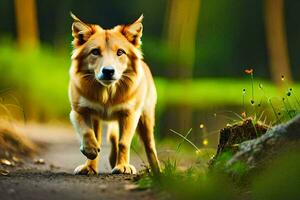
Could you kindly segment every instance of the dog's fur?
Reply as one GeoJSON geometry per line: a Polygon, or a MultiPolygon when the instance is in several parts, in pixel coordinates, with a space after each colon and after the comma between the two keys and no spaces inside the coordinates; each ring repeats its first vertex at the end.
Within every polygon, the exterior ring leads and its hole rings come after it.
{"type": "Polygon", "coordinates": [[[112,169],[112,173],[136,173],[135,167],[129,164],[130,156],[130,146],[136,128],[144,144],[147,156],[152,170],[156,173],[160,171],[155,145],[153,132],[155,116],[156,94],[156,90],[150,70],[143,60],[142,53],[140,49],[142,32],[142,22],[143,16],[130,25],[120,25],[108,30],[103,29],[97,25],[86,24],[72,14],[73,19],[72,30],[74,50],[72,56],[72,63],[70,71],[69,97],[71,104],[72,110],[70,114],[71,121],[77,132],[81,141],[80,151],[87,157],[86,163],[77,167],[74,174],[96,174],[98,170],[98,154],[101,144],[101,135],[103,132],[108,135],[112,147],[109,159],[112,169]],[[97,79],[97,76],[105,66],[112,66],[115,70],[115,79],[111,81],[97,79]]]}

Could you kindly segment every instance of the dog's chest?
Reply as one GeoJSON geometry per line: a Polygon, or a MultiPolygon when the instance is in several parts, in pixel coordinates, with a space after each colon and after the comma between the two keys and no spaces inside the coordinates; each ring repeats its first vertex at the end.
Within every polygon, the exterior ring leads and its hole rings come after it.
{"type": "Polygon", "coordinates": [[[129,101],[124,103],[117,104],[112,106],[104,106],[97,102],[94,102],[87,99],[83,97],[80,97],[79,102],[79,106],[83,108],[86,108],[90,110],[101,118],[106,119],[114,118],[114,116],[121,112],[125,112],[133,109],[134,107],[134,103],[133,101],[129,101]]]}

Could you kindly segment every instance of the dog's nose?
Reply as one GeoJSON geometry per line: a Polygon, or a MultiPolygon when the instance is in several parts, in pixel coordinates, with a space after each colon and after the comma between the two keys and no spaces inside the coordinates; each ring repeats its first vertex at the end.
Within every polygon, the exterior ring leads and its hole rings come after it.
{"type": "Polygon", "coordinates": [[[115,72],[115,69],[111,66],[106,66],[102,68],[102,72],[104,79],[112,79],[113,76],[115,72]]]}

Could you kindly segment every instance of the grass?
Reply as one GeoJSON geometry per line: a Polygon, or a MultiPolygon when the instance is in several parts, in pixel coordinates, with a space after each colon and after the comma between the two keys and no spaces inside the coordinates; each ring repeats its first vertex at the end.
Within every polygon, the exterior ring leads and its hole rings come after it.
{"type": "MultiPolygon", "coordinates": [[[[217,165],[213,168],[208,169],[207,164],[210,158],[210,150],[203,148],[197,149],[190,142],[185,142],[193,149],[201,152],[192,154],[193,150],[187,148],[180,142],[173,146],[174,154],[173,158],[165,158],[162,162],[162,171],[160,176],[155,176],[149,172],[141,175],[137,183],[140,189],[146,189],[151,188],[155,190],[158,196],[162,199],[176,199],[174,200],[194,199],[262,199],[266,200],[271,199],[298,199],[300,192],[298,188],[300,183],[299,180],[299,147],[291,148],[271,161],[267,168],[259,170],[252,174],[245,176],[248,171],[247,165],[241,162],[236,164],[229,168],[224,168],[226,162],[233,156],[229,153],[222,154],[217,165]],[[179,164],[179,160],[184,160],[185,163],[190,162],[185,158],[189,156],[194,156],[198,160],[186,169],[182,170],[179,164]]],[[[178,133],[184,141],[188,141],[188,137],[178,133]]]]}
{"type": "MultiPolygon", "coordinates": [[[[299,149],[285,154],[284,154],[273,161],[267,169],[261,171],[254,175],[249,179],[237,182],[229,174],[217,170],[213,170],[206,172],[199,170],[196,163],[194,167],[184,171],[179,171],[176,162],[168,160],[164,163],[164,167],[160,177],[148,176],[141,178],[138,182],[141,189],[152,188],[156,189],[158,194],[164,199],[173,199],[177,200],[186,199],[262,199],[266,200],[271,199],[297,199],[300,194],[298,187],[299,187],[299,171],[300,163],[298,157],[299,149]]],[[[234,170],[237,173],[242,173],[243,166],[236,166],[234,170]]]]}

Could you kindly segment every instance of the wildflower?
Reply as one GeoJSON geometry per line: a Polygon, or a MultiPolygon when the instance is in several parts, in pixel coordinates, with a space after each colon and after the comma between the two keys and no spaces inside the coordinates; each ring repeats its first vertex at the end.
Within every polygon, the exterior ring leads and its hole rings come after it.
{"type": "Polygon", "coordinates": [[[254,80],[252,79],[254,79],[253,75],[253,71],[255,70],[251,69],[247,69],[243,71],[245,72],[245,73],[249,75],[251,75],[251,79],[252,93],[252,97],[251,104],[254,105],[254,80]]]}
{"type": "Polygon", "coordinates": [[[253,69],[248,69],[244,70],[245,73],[248,74],[253,74],[253,69]]]}
{"type": "Polygon", "coordinates": [[[204,124],[200,124],[200,128],[203,129],[204,128],[204,124]]]}
{"type": "Polygon", "coordinates": [[[208,145],[208,140],[206,139],[204,139],[202,143],[205,147],[206,146],[208,145]]]}

